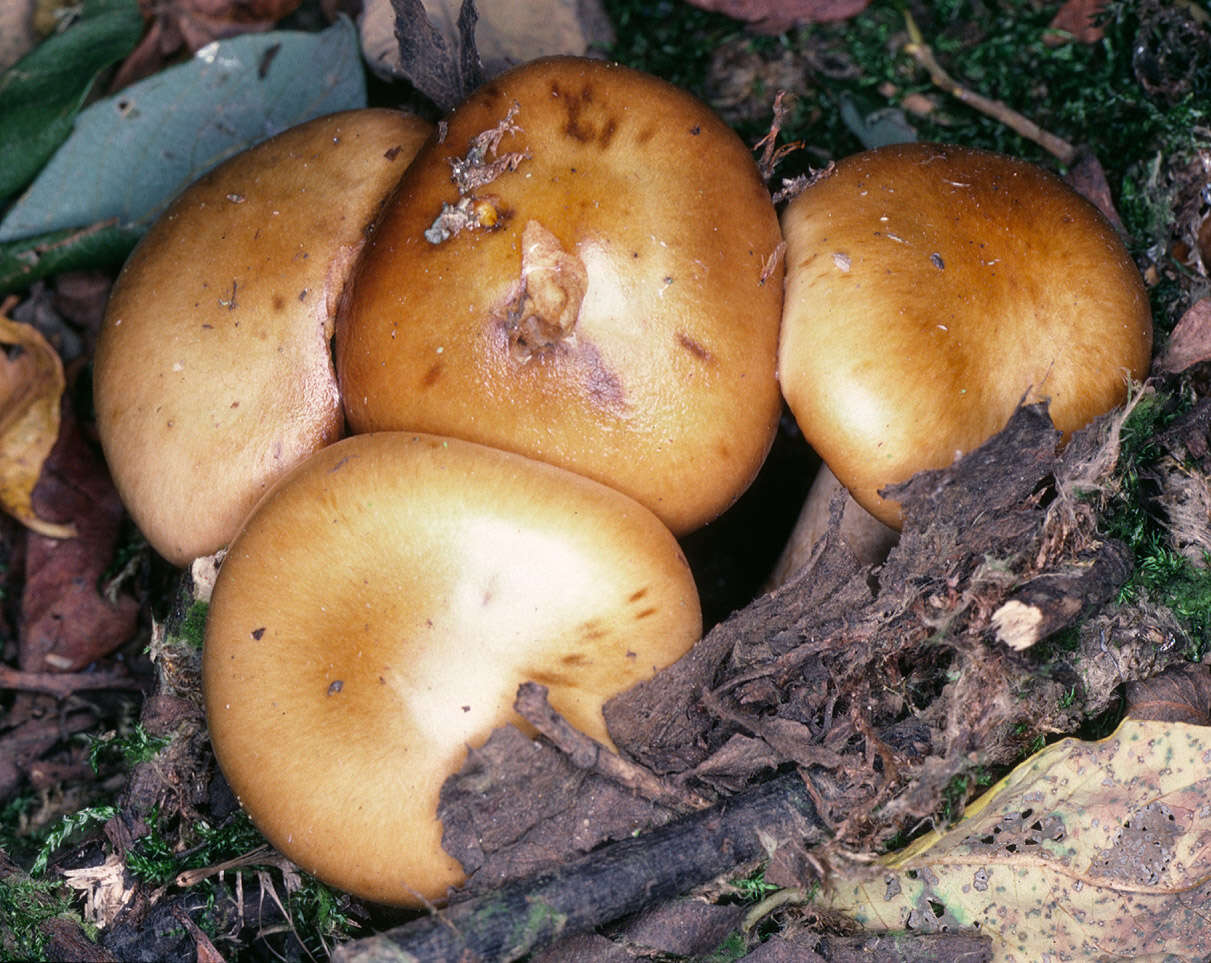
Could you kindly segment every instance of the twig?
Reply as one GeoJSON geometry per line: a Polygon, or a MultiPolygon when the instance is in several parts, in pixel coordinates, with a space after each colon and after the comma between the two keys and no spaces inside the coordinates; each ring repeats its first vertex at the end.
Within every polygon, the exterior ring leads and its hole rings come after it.
{"type": "Polygon", "coordinates": [[[80,690],[91,689],[140,689],[140,683],[124,671],[64,673],[44,672],[30,672],[14,669],[6,665],[0,665],[0,689],[34,691],[65,698],[80,690]]]}
{"type": "Polygon", "coordinates": [[[992,100],[956,82],[937,61],[930,46],[924,42],[922,35],[911,13],[905,10],[904,15],[910,41],[903,49],[929,72],[932,83],[962,102],[1004,124],[1022,136],[1038,144],[1066,165],[1071,164],[1079,152],[1074,145],[1045,130],[1026,117],[1000,101],[992,100]]]}
{"type": "Polygon", "coordinates": [[[786,118],[790,111],[785,102],[786,91],[780,91],[776,94],[772,109],[773,115],[769,131],[754,146],[754,150],[761,149],[762,154],[758,164],[759,171],[764,181],[768,183],[772,177],[776,168],[783,158],[804,146],[802,140],[779,146],[777,142],[786,118]]]}
{"type": "Polygon", "coordinates": [[[674,897],[767,854],[767,848],[792,839],[807,847],[822,842],[825,834],[798,773],[794,771],[639,836],[610,843],[550,873],[509,883],[495,891],[451,906],[437,914],[335,949],[334,963],[414,962],[455,960],[515,960],[560,938],[585,931],[637,911],[648,904],[674,897]]]}
{"type": "Polygon", "coordinates": [[[692,791],[668,784],[649,770],[626,760],[576,729],[558,714],[548,702],[548,688],[533,682],[526,682],[519,686],[514,709],[558,748],[579,768],[593,771],[632,790],[644,798],[671,809],[683,811],[707,808],[712,802],[692,791]]]}

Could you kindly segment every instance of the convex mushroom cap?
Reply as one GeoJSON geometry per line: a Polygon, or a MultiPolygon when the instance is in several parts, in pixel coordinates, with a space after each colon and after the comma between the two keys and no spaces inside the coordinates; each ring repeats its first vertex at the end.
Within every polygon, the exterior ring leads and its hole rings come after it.
{"type": "Polygon", "coordinates": [[[650,512],[623,494],[562,469],[473,443],[418,434],[378,433],[349,437],[313,455],[266,496],[229,549],[212,596],[205,639],[203,682],[208,723],[218,762],[240,801],[269,840],[296,863],[332,884],[374,901],[403,904],[440,900],[463,876],[458,863],[443,852],[436,812],[440,785],[499,724],[522,722],[511,710],[518,684],[529,679],[549,687],[551,704],[581,731],[608,743],[601,703],[680,657],[701,635],[701,613],[692,576],[673,536],[650,512]]]}
{"type": "Polygon", "coordinates": [[[179,565],[224,546],[270,483],[307,454],[341,436],[343,418],[330,348],[335,306],[372,217],[432,128],[418,118],[383,109],[333,114],[296,127],[230,159],[186,189],[149,231],[125,265],[109,301],[95,357],[95,399],[101,443],[122,500],[152,546],[169,561],[179,565]]]}
{"type": "Polygon", "coordinates": [[[752,481],[772,442],[780,407],[775,368],[782,299],[779,227],[774,209],[748,149],[702,102],[655,77],[609,63],[565,57],[535,61],[490,81],[449,116],[444,134],[421,151],[374,230],[337,323],[336,362],[350,427],[356,432],[405,428],[464,438],[557,464],[620,489],[652,509],[678,534],[694,529],[723,511],[752,481]]]}
{"type": "Polygon", "coordinates": [[[834,169],[790,202],[783,215],[787,263],[786,298],[779,357],[781,388],[805,437],[859,503],[889,526],[900,527],[899,506],[880,497],[878,490],[924,469],[944,467],[1000,430],[1019,403],[1049,400],[1052,420],[1065,435],[1125,401],[1129,378],[1143,379],[1149,366],[1152,332],[1148,300],[1139,272],[1111,226],[1094,207],[1052,175],[1026,162],[979,150],[937,144],[904,144],[873,150],[839,161],[834,169]]]}

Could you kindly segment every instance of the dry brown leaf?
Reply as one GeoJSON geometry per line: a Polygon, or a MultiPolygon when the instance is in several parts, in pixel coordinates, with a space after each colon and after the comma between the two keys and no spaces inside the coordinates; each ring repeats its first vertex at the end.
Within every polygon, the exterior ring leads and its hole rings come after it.
{"type": "MultiPolygon", "coordinates": [[[[607,46],[613,41],[612,28],[600,0],[478,0],[476,7],[478,17],[474,32],[477,50],[488,76],[494,76],[507,68],[542,56],[560,54],[584,55],[607,46]]],[[[373,70],[387,76],[407,75],[410,71],[401,68],[399,42],[395,36],[396,20],[391,0],[366,0],[358,26],[364,53],[373,70]]],[[[458,49],[460,0],[424,0],[424,9],[430,21],[451,48],[458,49]]]]}
{"type": "Polygon", "coordinates": [[[1155,363],[1157,370],[1172,373],[1179,373],[1194,365],[1211,359],[1211,298],[1205,298],[1198,301],[1185,312],[1177,324],[1163,353],[1155,363]]]}
{"type": "Polygon", "coordinates": [[[695,6],[750,23],[755,29],[769,33],[780,33],[797,24],[843,20],[855,16],[868,6],[869,0],[688,0],[695,6]]]}
{"type": "Polygon", "coordinates": [[[875,870],[839,871],[824,899],[829,907],[849,914],[869,930],[959,931],[976,929],[993,939],[994,960],[1011,963],[1131,958],[1205,958],[1211,951],[1211,810],[1206,801],[1211,791],[1211,728],[1184,724],[1128,720],[1106,739],[1096,742],[1062,739],[1027,760],[967,809],[969,815],[947,832],[928,834],[875,870]]]}
{"type": "Polygon", "coordinates": [[[35,328],[12,320],[0,313],[0,342],[3,346],[3,358],[0,362],[0,507],[35,532],[51,538],[70,538],[76,533],[73,525],[55,524],[38,517],[32,506],[32,492],[40,476],[43,465],[59,434],[61,400],[65,387],[63,366],[58,354],[35,328]]]}
{"type": "Polygon", "coordinates": [[[1066,0],[1049,25],[1051,32],[1045,36],[1046,42],[1053,45],[1069,39],[1085,44],[1093,44],[1099,42],[1104,35],[1104,31],[1097,22],[1105,7],[1105,0],[1066,0]]]}

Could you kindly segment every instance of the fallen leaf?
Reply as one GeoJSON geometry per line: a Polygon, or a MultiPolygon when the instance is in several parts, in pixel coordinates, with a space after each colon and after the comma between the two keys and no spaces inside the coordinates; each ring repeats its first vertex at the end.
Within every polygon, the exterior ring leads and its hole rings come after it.
{"type": "Polygon", "coordinates": [[[137,600],[128,593],[115,593],[112,599],[103,594],[102,577],[113,562],[125,515],[101,457],[78,428],[69,408],[65,408],[59,438],[47,459],[31,499],[39,516],[73,520],[77,536],[57,541],[30,533],[26,546],[25,581],[21,600],[19,633],[19,663],[25,671],[77,671],[116,649],[132,636],[140,608],[137,600]]]}
{"type": "Polygon", "coordinates": [[[1211,727],[1127,720],[1107,738],[1096,743],[1064,738],[1025,761],[969,808],[967,816],[950,830],[926,835],[873,871],[839,871],[822,900],[832,909],[848,913],[868,930],[977,931],[993,938],[994,961],[1063,961],[1174,956],[1184,959],[1204,958],[1211,950],[1207,907],[1211,901],[1211,810],[1206,801],[1211,791],[1211,727]]]}
{"type": "Polygon", "coordinates": [[[797,24],[843,20],[855,16],[868,6],[869,0],[688,0],[695,6],[750,23],[758,30],[767,33],[780,33],[797,24]]]}
{"type": "Polygon", "coordinates": [[[34,0],[12,0],[12,2],[0,5],[0,71],[6,70],[34,47],[37,37],[33,26],[34,0]]]}
{"type": "Polygon", "coordinates": [[[1177,374],[1194,365],[1211,359],[1211,298],[1203,298],[1192,305],[1181,317],[1174,329],[1164,351],[1154,364],[1159,371],[1177,374]]]}
{"type": "Polygon", "coordinates": [[[0,344],[4,347],[0,364],[0,507],[32,530],[51,538],[69,538],[76,532],[72,525],[48,522],[37,515],[32,507],[32,492],[41,474],[43,465],[59,434],[61,398],[65,387],[63,365],[58,355],[36,328],[10,320],[6,315],[0,315],[0,344]]]}
{"type": "MultiPolygon", "coordinates": [[[[72,130],[74,120],[93,88],[95,78],[110,65],[126,56],[138,43],[143,23],[134,0],[85,0],[68,27],[45,40],[0,77],[0,158],[0,197],[8,196],[26,185],[72,130]]],[[[0,27],[0,36],[6,33],[7,25],[0,27]]]]}
{"type": "Polygon", "coordinates": [[[192,54],[212,42],[244,34],[269,30],[274,24],[298,8],[300,0],[140,0],[140,7],[152,22],[139,45],[124,61],[110,85],[110,90],[115,91],[156,72],[175,59],[183,49],[192,54]]]}
{"type": "Polygon", "coordinates": [[[1097,21],[1104,12],[1106,4],[1105,0],[1066,0],[1049,24],[1049,33],[1043,38],[1050,46],[1070,40],[1085,44],[1093,44],[1098,42],[1104,37],[1104,31],[1097,21]]]}
{"type": "Polygon", "coordinates": [[[281,131],[323,114],[366,105],[366,92],[355,28],[343,20],[320,32],[284,31],[245,35],[204,46],[190,61],[173,66],[110,97],[93,102],[77,116],[70,135],[0,222],[0,244],[70,230],[101,229],[109,225],[146,228],[185,185],[230,156],[281,131]]]}
{"type": "MultiPolygon", "coordinates": [[[[584,55],[595,49],[606,49],[613,40],[613,30],[600,0],[476,0],[478,17],[474,32],[476,47],[488,77],[494,76],[512,66],[545,56],[559,54],[584,55]]],[[[396,36],[396,14],[391,0],[367,0],[358,24],[364,52],[371,69],[386,77],[401,76],[400,43],[396,36]]],[[[429,22],[453,50],[459,46],[459,0],[424,0],[423,8],[429,22]]]]}

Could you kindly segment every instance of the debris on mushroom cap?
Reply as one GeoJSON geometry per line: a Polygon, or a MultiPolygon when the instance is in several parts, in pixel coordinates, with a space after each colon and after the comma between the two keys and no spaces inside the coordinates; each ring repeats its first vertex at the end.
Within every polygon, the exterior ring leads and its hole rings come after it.
{"type": "Polygon", "coordinates": [[[779,357],[781,387],[804,435],[859,503],[888,525],[899,527],[899,508],[877,492],[924,469],[944,467],[1000,430],[1020,403],[1050,399],[1050,417],[1066,435],[1125,400],[1129,378],[1143,379],[1149,366],[1152,333],[1148,299],[1140,276],[1118,236],[1096,209],[1055,177],[1028,163],[992,153],[948,145],[906,144],[872,150],[838,162],[835,170],[789,203],[782,219],[787,251],[787,290],[779,357]]]}
{"type": "Polygon", "coordinates": [[[681,534],[722,512],[751,482],[771,445],[781,405],[774,371],[783,291],[777,218],[752,156],[735,134],[693,96],[638,71],[594,60],[553,58],[530,63],[489,82],[450,115],[445,136],[426,145],[385,210],[357,266],[351,293],[336,322],[336,364],[352,430],[414,429],[466,439],[529,455],[602,481],[638,499],[681,534]]]}
{"type": "Polygon", "coordinates": [[[223,547],[271,482],[308,453],[339,438],[344,424],[330,350],[334,309],[370,221],[432,128],[425,121],[393,111],[366,110],[330,115],[293,128],[229,160],[188,188],[154,225],[128,261],[111,296],[96,353],[95,398],[101,441],[122,500],[154,549],[178,566],[223,547]]]}
{"type": "Polygon", "coordinates": [[[473,443],[419,434],[378,433],[349,437],[315,454],[270,491],[232,544],[211,597],[204,653],[203,684],[209,729],[220,767],[257,826],[286,855],[327,882],[374,901],[412,905],[441,899],[463,877],[459,865],[442,851],[436,811],[441,783],[497,725],[521,722],[511,709],[519,683],[530,679],[549,687],[551,704],[581,731],[608,743],[600,706],[606,699],[680,657],[701,635],[701,615],[692,576],[673,536],[652,513],[621,493],[562,469],[473,443]]]}

